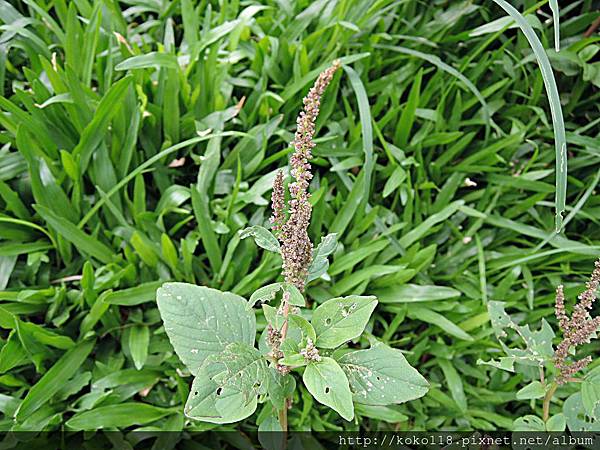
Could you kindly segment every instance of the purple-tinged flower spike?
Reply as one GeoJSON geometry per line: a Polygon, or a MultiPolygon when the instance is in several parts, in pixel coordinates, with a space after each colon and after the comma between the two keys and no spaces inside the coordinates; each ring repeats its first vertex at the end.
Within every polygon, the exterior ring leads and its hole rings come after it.
{"type": "Polygon", "coordinates": [[[586,283],[586,290],[578,296],[578,303],[574,306],[574,310],[570,320],[565,311],[563,287],[559,286],[556,292],[556,301],[555,310],[556,316],[559,321],[559,325],[563,332],[563,339],[557,347],[554,356],[554,363],[559,372],[557,376],[557,384],[565,384],[576,373],[586,367],[592,360],[590,356],[572,363],[567,362],[570,348],[589,342],[594,334],[600,327],[600,316],[592,318],[589,313],[596,298],[596,291],[600,285],[600,259],[595,264],[595,268],[588,283],[586,283]]]}
{"type": "MultiPolygon", "coordinates": [[[[340,66],[340,62],[336,60],[333,65],[320,74],[315,83],[303,101],[304,109],[297,118],[297,128],[293,142],[294,152],[290,159],[292,181],[289,186],[291,197],[289,204],[289,218],[281,227],[280,240],[282,249],[283,271],[286,281],[295,285],[299,290],[303,291],[312,255],[313,246],[307,232],[310,222],[312,207],[309,202],[308,188],[312,175],[309,161],[312,157],[312,150],[315,145],[313,139],[315,132],[315,121],[319,113],[321,98],[326,88],[331,81],[335,72],[340,66]]],[[[274,217],[277,214],[274,208],[274,217]]]]}
{"type": "Polygon", "coordinates": [[[282,170],[279,170],[276,175],[273,185],[273,189],[271,198],[272,214],[270,221],[272,225],[272,229],[276,232],[281,231],[285,221],[285,206],[284,179],[284,175],[282,170]]]}

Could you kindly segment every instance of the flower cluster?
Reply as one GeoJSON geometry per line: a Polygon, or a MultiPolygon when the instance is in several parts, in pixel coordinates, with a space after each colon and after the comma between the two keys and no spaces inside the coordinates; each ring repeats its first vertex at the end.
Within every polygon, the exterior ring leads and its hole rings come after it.
{"type": "Polygon", "coordinates": [[[283,183],[283,173],[279,172],[275,178],[272,197],[272,207],[273,213],[271,220],[274,230],[279,232],[278,237],[280,241],[284,275],[287,282],[293,284],[302,291],[305,285],[308,269],[311,262],[313,245],[308,235],[308,231],[312,210],[309,200],[308,186],[312,178],[311,167],[309,161],[312,157],[312,150],[315,145],[313,139],[315,132],[315,121],[319,113],[321,97],[336,71],[340,66],[339,61],[335,61],[332,66],[321,73],[315,83],[303,101],[304,109],[297,118],[297,129],[292,144],[294,151],[290,159],[291,173],[293,180],[289,185],[290,198],[287,222],[286,217],[283,183]]]}
{"type": "Polygon", "coordinates": [[[589,356],[571,363],[567,362],[569,350],[582,344],[588,343],[600,326],[600,316],[591,318],[590,311],[596,298],[596,291],[600,285],[600,259],[595,264],[594,270],[584,292],[578,296],[578,301],[574,308],[571,318],[568,317],[565,308],[565,300],[563,286],[558,286],[556,293],[555,313],[560,327],[563,332],[563,339],[558,346],[554,355],[554,363],[559,372],[557,378],[558,384],[564,384],[576,373],[586,367],[593,359],[589,356]]]}
{"type": "Polygon", "coordinates": [[[308,338],[307,340],[307,344],[305,348],[300,350],[300,354],[304,357],[306,361],[321,361],[321,357],[318,350],[315,346],[312,340],[313,339],[308,338]]]}

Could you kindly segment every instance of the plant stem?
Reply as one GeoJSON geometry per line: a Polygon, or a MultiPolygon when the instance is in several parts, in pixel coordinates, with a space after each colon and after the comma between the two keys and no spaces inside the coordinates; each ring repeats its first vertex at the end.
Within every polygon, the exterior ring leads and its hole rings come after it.
{"type": "Polygon", "coordinates": [[[279,422],[283,432],[287,432],[288,425],[287,414],[287,399],[284,403],[284,405],[283,409],[278,411],[279,422]]]}
{"type": "MultiPolygon", "coordinates": [[[[282,310],[282,314],[284,317],[284,322],[281,329],[281,342],[283,342],[287,336],[288,324],[288,318],[290,307],[289,302],[284,294],[283,300],[284,302],[282,310]]],[[[284,402],[284,406],[282,410],[279,411],[279,421],[283,432],[287,432],[288,425],[287,410],[288,412],[287,403],[287,398],[284,402]]]]}
{"type": "Polygon", "coordinates": [[[550,387],[545,396],[543,402],[543,420],[545,423],[549,419],[550,403],[551,400],[558,387],[558,383],[554,382],[550,385],[550,387]]]}

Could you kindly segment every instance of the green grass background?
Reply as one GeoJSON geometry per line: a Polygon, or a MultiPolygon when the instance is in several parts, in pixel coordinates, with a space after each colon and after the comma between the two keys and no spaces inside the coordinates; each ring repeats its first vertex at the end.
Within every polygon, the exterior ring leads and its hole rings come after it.
{"type": "MultiPolygon", "coordinates": [[[[553,322],[553,288],[562,281],[573,300],[600,251],[600,202],[595,189],[600,178],[598,37],[583,34],[600,13],[591,0],[570,1],[560,11],[561,52],[556,53],[549,2],[513,1],[537,32],[555,69],[565,119],[569,156],[567,203],[564,233],[554,233],[555,157],[552,123],[542,77],[528,42],[493,2],[388,0],[269,0],[260,2],[227,0],[14,0],[0,2],[0,316],[0,430],[91,429],[205,430],[214,426],[186,421],[181,413],[191,379],[169,345],[155,303],[155,289],[166,279],[212,286],[246,296],[279,276],[280,259],[237,237],[237,230],[268,220],[271,183],[278,168],[286,165],[300,102],[319,72],[338,57],[346,64],[336,75],[323,100],[314,161],[312,238],[335,231],[340,239],[328,275],[307,289],[313,305],[333,296],[370,293],[381,300],[367,331],[406,353],[406,357],[432,384],[423,399],[391,408],[357,406],[357,418],[351,424],[315,402],[299,388],[290,414],[291,430],[477,430],[511,429],[515,417],[541,410],[541,402],[515,400],[523,377],[476,363],[502,354],[489,323],[486,301],[500,299],[517,319],[537,326],[542,316],[553,322]]],[[[558,412],[571,387],[560,388],[551,412],[558,412]]],[[[258,413],[239,427],[254,430],[258,413]]],[[[592,342],[582,353],[598,353],[600,346],[592,342]]],[[[260,329],[266,324],[257,309],[260,329]]]]}

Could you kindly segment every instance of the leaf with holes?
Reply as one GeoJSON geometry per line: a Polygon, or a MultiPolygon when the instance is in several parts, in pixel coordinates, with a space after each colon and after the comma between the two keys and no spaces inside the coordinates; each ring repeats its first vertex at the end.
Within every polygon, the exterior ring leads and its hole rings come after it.
{"type": "Polygon", "coordinates": [[[311,362],[306,368],[303,375],[303,381],[306,387],[316,400],[325,405],[330,407],[340,414],[343,418],[349,421],[353,419],[354,415],[354,408],[348,380],[345,373],[336,361],[328,357],[324,357],[319,361],[311,362]]]}
{"type": "Polygon", "coordinates": [[[269,380],[266,361],[258,351],[249,345],[241,343],[234,343],[227,346],[223,352],[208,356],[200,368],[194,381],[184,410],[186,415],[193,419],[215,423],[230,423],[239,421],[252,414],[257,407],[257,395],[266,393],[269,380]]]}
{"type": "Polygon", "coordinates": [[[316,346],[323,348],[334,348],[361,335],[369,319],[377,304],[377,299],[373,296],[358,296],[352,295],[345,297],[335,298],[328,300],[315,309],[311,322],[317,334],[316,346]]]}
{"type": "Polygon", "coordinates": [[[223,292],[210,288],[183,283],[165,283],[157,292],[157,300],[160,313],[169,339],[181,361],[185,364],[192,374],[197,375],[198,370],[206,358],[211,355],[221,353],[230,344],[236,342],[244,343],[251,346],[255,343],[256,321],[254,313],[246,309],[246,301],[240,296],[227,292],[223,292]]]}
{"type": "Polygon", "coordinates": [[[514,431],[529,432],[541,432],[545,431],[545,425],[542,419],[536,416],[532,415],[527,415],[517,418],[514,422],[514,431]]]}
{"type": "Polygon", "coordinates": [[[563,412],[568,429],[572,432],[576,432],[580,431],[585,432],[598,430],[600,425],[600,421],[589,417],[586,412],[581,392],[577,392],[566,399],[563,405],[563,412]]]}
{"type": "Polygon", "coordinates": [[[582,402],[587,415],[597,420],[600,420],[600,367],[596,367],[587,374],[582,382],[581,395],[582,402]]]}
{"type": "Polygon", "coordinates": [[[253,237],[256,244],[260,247],[266,250],[273,252],[279,253],[281,249],[280,250],[280,245],[277,239],[270,231],[265,228],[261,226],[252,226],[239,231],[239,236],[242,240],[248,237],[253,237]]]}
{"type": "Polygon", "coordinates": [[[418,371],[409,364],[401,351],[392,348],[378,341],[370,349],[348,352],[341,356],[338,361],[348,378],[353,394],[354,402],[370,405],[386,405],[403,403],[421,397],[426,394],[429,389],[429,384],[418,371]]]}
{"type": "Polygon", "coordinates": [[[504,308],[505,302],[491,301],[488,304],[488,311],[493,329],[496,336],[506,355],[498,361],[491,360],[487,362],[479,361],[477,363],[491,365],[505,370],[514,371],[513,365],[516,363],[531,366],[542,366],[553,358],[554,352],[552,341],[555,335],[550,325],[543,318],[540,330],[532,331],[528,325],[518,325],[513,320],[506,312],[504,308]],[[516,341],[522,341],[525,345],[524,349],[517,347],[510,347],[511,342],[506,343],[505,340],[516,341]]]}
{"type": "Polygon", "coordinates": [[[262,287],[256,290],[251,296],[248,302],[248,308],[252,308],[257,303],[266,303],[270,301],[275,299],[276,295],[282,288],[283,283],[274,283],[262,287]]]}
{"type": "Polygon", "coordinates": [[[297,287],[289,283],[282,282],[280,283],[273,283],[258,289],[252,294],[248,302],[248,308],[252,308],[258,302],[263,304],[275,299],[277,293],[281,290],[283,290],[289,293],[289,304],[295,306],[305,306],[305,301],[304,297],[297,287]]]}
{"type": "Polygon", "coordinates": [[[308,281],[310,281],[318,278],[326,272],[329,266],[328,256],[334,251],[337,245],[337,233],[331,233],[321,239],[321,242],[313,252],[312,262],[311,263],[308,270],[308,281]]]}
{"type": "Polygon", "coordinates": [[[197,375],[192,384],[190,394],[184,408],[185,415],[191,419],[218,424],[233,423],[244,419],[253,414],[257,407],[257,400],[256,396],[244,400],[244,394],[231,388],[221,388],[213,381],[209,377],[206,372],[206,368],[201,367],[197,375]]]}

